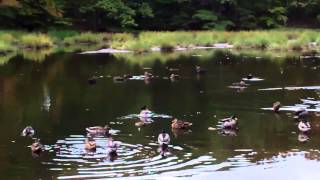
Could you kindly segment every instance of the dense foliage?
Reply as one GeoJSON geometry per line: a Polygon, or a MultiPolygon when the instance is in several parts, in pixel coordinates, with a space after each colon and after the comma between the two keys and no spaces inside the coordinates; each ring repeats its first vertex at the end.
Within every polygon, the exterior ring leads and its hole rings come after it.
{"type": "Polygon", "coordinates": [[[320,13],[318,10],[320,7],[320,0],[264,0],[260,1],[252,0],[17,0],[13,0],[14,3],[7,3],[11,0],[2,0],[0,3],[0,28],[20,28],[29,30],[65,27],[78,28],[85,30],[102,31],[151,30],[175,30],[226,29],[230,30],[237,29],[249,29],[274,28],[282,26],[317,27],[320,23],[320,13]]]}

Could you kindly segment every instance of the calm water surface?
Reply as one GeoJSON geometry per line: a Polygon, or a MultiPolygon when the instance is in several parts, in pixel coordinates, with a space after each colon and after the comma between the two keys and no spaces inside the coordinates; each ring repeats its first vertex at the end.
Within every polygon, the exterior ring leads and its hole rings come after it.
{"type": "Polygon", "coordinates": [[[154,179],[183,178],[202,179],[206,177],[224,179],[272,179],[320,179],[320,121],[320,117],[314,115],[310,117],[312,132],[306,137],[300,134],[292,114],[284,112],[278,115],[261,109],[279,100],[285,105],[292,105],[301,103],[300,99],[309,98],[320,100],[320,90],[270,91],[261,91],[257,89],[292,86],[320,86],[320,59],[300,59],[299,56],[269,58],[215,51],[198,51],[190,53],[175,54],[119,55],[83,55],[72,53],[59,53],[42,57],[42,60],[31,61],[21,55],[14,57],[8,62],[0,66],[0,179],[80,179],[119,178],[154,179]],[[106,158],[106,147],[107,139],[103,137],[96,138],[98,147],[96,152],[85,152],[83,142],[86,137],[85,127],[106,124],[119,131],[113,138],[123,143],[114,162],[106,158]],[[170,124],[172,119],[164,118],[153,118],[154,122],[140,128],[134,126],[138,119],[122,119],[121,117],[138,113],[141,105],[147,105],[156,113],[168,115],[193,122],[194,126],[188,131],[171,131],[170,124]],[[27,125],[33,126],[36,131],[35,137],[40,138],[47,150],[38,157],[32,155],[28,146],[34,141],[29,138],[21,137],[20,132],[27,125]],[[239,118],[239,132],[208,131],[209,126],[214,127],[220,118],[227,117],[235,113],[239,118]],[[133,80],[121,83],[114,82],[112,77],[123,74],[142,75],[145,68],[152,68],[151,72],[159,78],[151,82],[133,80]],[[172,138],[169,155],[164,159],[158,154],[157,135],[163,129],[167,130],[172,138]],[[250,86],[241,92],[227,87],[250,73],[264,79],[260,82],[250,82],[250,86]],[[175,72],[182,77],[173,83],[167,78],[171,73],[167,68],[178,68],[175,72]],[[207,68],[207,73],[200,77],[195,74],[195,64],[207,68]],[[95,85],[89,85],[87,79],[93,76],[102,76],[95,85]],[[300,142],[304,138],[309,138],[308,141],[300,142]]]}

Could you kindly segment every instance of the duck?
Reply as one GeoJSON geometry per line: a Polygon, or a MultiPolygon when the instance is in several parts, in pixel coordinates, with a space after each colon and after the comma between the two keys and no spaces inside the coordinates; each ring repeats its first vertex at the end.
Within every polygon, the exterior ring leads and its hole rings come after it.
{"type": "Polygon", "coordinates": [[[173,120],[171,126],[173,129],[185,129],[193,125],[192,124],[191,122],[190,122],[179,120],[176,118],[174,119],[173,120]]]}
{"type": "Polygon", "coordinates": [[[89,137],[89,138],[85,140],[85,149],[87,150],[91,150],[92,151],[96,150],[96,142],[93,138],[89,137]]]}
{"type": "Polygon", "coordinates": [[[311,126],[310,123],[305,120],[303,120],[299,122],[298,125],[298,129],[302,132],[304,133],[310,131],[311,130],[311,126]]]}
{"type": "Polygon", "coordinates": [[[158,136],[158,142],[160,146],[164,145],[168,145],[170,142],[170,137],[168,133],[166,133],[163,129],[162,131],[158,136]]]}
{"type": "Polygon", "coordinates": [[[233,115],[234,116],[228,117],[230,118],[221,119],[219,122],[221,123],[221,127],[225,129],[229,129],[227,128],[231,129],[236,128],[238,119],[237,117],[233,115]]]}
{"type": "Polygon", "coordinates": [[[248,86],[249,85],[244,82],[246,81],[241,80],[240,82],[232,83],[233,86],[237,86],[242,87],[248,86]]]}
{"type": "Polygon", "coordinates": [[[129,79],[133,77],[132,75],[124,74],[123,77],[125,79],[129,79]]]}
{"type": "Polygon", "coordinates": [[[127,79],[121,76],[114,76],[113,79],[114,82],[123,82],[127,79]]]}
{"type": "Polygon", "coordinates": [[[153,75],[150,73],[146,71],[144,73],[144,80],[148,81],[153,79],[153,75]]]}
{"type": "Polygon", "coordinates": [[[31,146],[31,151],[34,153],[39,153],[43,151],[43,146],[40,141],[40,139],[35,139],[35,141],[31,146]]]}
{"type": "Polygon", "coordinates": [[[28,136],[32,137],[35,133],[34,129],[30,126],[26,126],[28,127],[24,128],[21,134],[23,136],[28,136]]]}
{"type": "Polygon", "coordinates": [[[251,73],[247,75],[247,79],[249,80],[253,78],[253,75],[251,73]]]}
{"type": "Polygon", "coordinates": [[[109,131],[112,129],[107,125],[103,126],[105,127],[99,126],[95,126],[86,128],[86,130],[89,134],[94,135],[110,135],[109,131]]]}
{"type": "Polygon", "coordinates": [[[278,101],[274,103],[273,104],[272,108],[275,113],[278,113],[281,106],[282,106],[280,102],[278,101]]]}
{"type": "Polygon", "coordinates": [[[173,81],[174,81],[180,77],[179,75],[175,74],[172,73],[170,76],[170,80],[173,81]]]}
{"type": "Polygon", "coordinates": [[[206,70],[200,67],[201,66],[196,66],[196,70],[197,74],[202,74],[206,73],[206,70]]]}
{"type": "Polygon", "coordinates": [[[109,149],[109,153],[113,152],[117,152],[117,151],[121,144],[122,143],[118,141],[114,141],[112,137],[109,137],[107,146],[109,149]]]}
{"type": "Polygon", "coordinates": [[[294,118],[297,119],[302,119],[307,118],[308,114],[309,114],[307,110],[303,108],[300,109],[295,112],[295,114],[294,118]]]}
{"type": "Polygon", "coordinates": [[[153,112],[148,109],[146,105],[145,104],[142,108],[141,106],[141,110],[139,114],[139,117],[144,118],[148,118],[152,117],[153,113],[153,112]]]}

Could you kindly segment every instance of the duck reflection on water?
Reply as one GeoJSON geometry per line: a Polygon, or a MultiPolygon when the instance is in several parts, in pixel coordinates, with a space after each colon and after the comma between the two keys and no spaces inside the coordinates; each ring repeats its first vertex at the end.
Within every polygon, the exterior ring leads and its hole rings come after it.
{"type": "Polygon", "coordinates": [[[137,127],[141,127],[152,123],[153,122],[155,121],[148,117],[139,117],[139,120],[141,121],[135,122],[135,126],[137,127]]]}
{"type": "Polygon", "coordinates": [[[310,138],[309,137],[306,133],[300,132],[298,136],[298,141],[301,142],[305,142],[309,141],[310,138]]]}

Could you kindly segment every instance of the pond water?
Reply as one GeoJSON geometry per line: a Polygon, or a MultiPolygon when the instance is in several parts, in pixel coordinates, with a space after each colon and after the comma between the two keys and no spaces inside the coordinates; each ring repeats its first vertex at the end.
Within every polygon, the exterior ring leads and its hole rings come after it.
{"type": "Polygon", "coordinates": [[[88,179],[111,178],[158,179],[183,178],[202,179],[206,177],[224,179],[315,179],[320,178],[320,117],[315,114],[310,115],[312,130],[308,135],[300,134],[291,112],[274,113],[260,108],[271,107],[273,102],[279,101],[284,105],[302,104],[302,99],[320,100],[320,91],[316,88],[284,89],[288,87],[320,86],[320,59],[312,58],[302,59],[299,55],[285,56],[268,56],[256,57],[262,53],[251,54],[212,50],[167,54],[118,55],[98,54],[82,55],[75,53],[54,53],[32,61],[21,55],[14,56],[7,62],[0,66],[0,178],[5,179],[88,179]],[[107,137],[96,137],[98,146],[96,152],[88,152],[84,151],[85,127],[107,124],[118,131],[112,138],[123,143],[118,151],[118,157],[113,161],[107,158],[107,137]],[[29,146],[33,142],[32,138],[20,137],[21,129],[30,124],[37,131],[34,137],[40,138],[46,149],[39,157],[32,155],[29,146]],[[239,117],[239,131],[208,131],[208,127],[215,127],[220,119],[235,114],[239,117]],[[153,122],[142,127],[134,126],[140,120],[130,115],[139,113],[142,105],[146,105],[156,113],[166,115],[153,118],[153,122]],[[163,129],[170,133],[171,139],[168,155],[164,158],[158,154],[157,135],[163,129]],[[142,80],[129,80],[125,82],[114,82],[113,77],[125,74],[142,75],[146,69],[157,77],[149,82],[142,80]],[[172,118],[166,116],[176,117],[194,123],[188,131],[172,131],[170,126],[172,118]],[[238,82],[249,73],[264,80],[248,82],[249,86],[242,90],[228,88],[233,82],[238,82]],[[195,71],[196,64],[206,69],[207,73],[197,76],[195,71]],[[179,79],[173,82],[167,77],[173,72],[180,75],[179,79]],[[100,77],[94,85],[88,84],[88,79],[94,76],[100,77]],[[280,90],[262,90],[269,88],[284,88],[280,90]]]}

